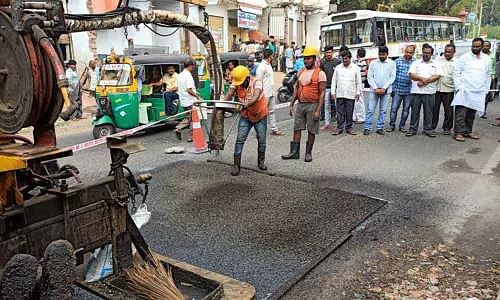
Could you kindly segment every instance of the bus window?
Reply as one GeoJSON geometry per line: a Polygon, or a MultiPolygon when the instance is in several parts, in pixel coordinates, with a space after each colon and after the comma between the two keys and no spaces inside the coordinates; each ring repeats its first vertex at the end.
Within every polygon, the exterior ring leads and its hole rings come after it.
{"type": "Polygon", "coordinates": [[[382,46],[386,44],[384,30],[384,22],[382,21],[377,21],[376,24],[377,36],[377,40],[376,42],[377,46],[382,46]]]}
{"type": "Polygon", "coordinates": [[[417,30],[415,39],[416,41],[420,41],[424,40],[424,34],[425,36],[424,27],[424,22],[420,21],[416,21],[417,27],[416,26],[417,30]]]}
{"type": "Polygon", "coordinates": [[[347,45],[353,45],[371,42],[372,25],[371,20],[360,20],[362,21],[351,22],[345,23],[345,35],[346,39],[345,41],[347,45]]]}
{"type": "Polygon", "coordinates": [[[433,39],[433,35],[432,24],[431,22],[424,21],[425,33],[425,40],[431,40],[433,39]]]}
{"type": "Polygon", "coordinates": [[[339,46],[343,44],[342,41],[342,26],[343,25],[340,24],[336,25],[332,25],[327,27],[323,27],[322,30],[322,40],[323,46],[331,45],[332,46],[339,46]]]}

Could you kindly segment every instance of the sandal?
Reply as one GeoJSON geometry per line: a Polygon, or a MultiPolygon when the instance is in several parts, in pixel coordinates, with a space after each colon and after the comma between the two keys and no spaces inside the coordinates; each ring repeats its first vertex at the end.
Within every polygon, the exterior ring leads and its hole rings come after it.
{"type": "Polygon", "coordinates": [[[464,139],[463,135],[459,134],[455,135],[454,134],[453,139],[455,139],[457,141],[461,142],[465,142],[465,137],[464,139]]]}
{"type": "Polygon", "coordinates": [[[471,133],[467,134],[464,134],[464,137],[469,138],[476,140],[479,140],[480,138],[477,134],[471,133]]]}

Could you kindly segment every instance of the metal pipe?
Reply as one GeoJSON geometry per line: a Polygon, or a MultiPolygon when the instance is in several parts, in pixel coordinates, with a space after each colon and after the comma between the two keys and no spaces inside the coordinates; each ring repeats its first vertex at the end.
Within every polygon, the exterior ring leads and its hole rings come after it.
{"type": "Polygon", "coordinates": [[[67,79],[65,73],[64,67],[60,59],[58,54],[47,36],[44,31],[40,29],[38,25],[34,25],[32,28],[34,36],[38,42],[40,46],[45,53],[49,59],[54,70],[56,74],[57,82],[59,89],[64,101],[64,105],[68,108],[66,111],[61,113],[62,117],[67,115],[67,120],[76,109],[76,106],[70,101],[69,96],[68,88],[69,84],[67,79]]]}
{"type": "Polygon", "coordinates": [[[33,144],[33,142],[29,139],[23,136],[12,134],[0,134],[0,140],[19,140],[24,142],[28,144],[33,144]]]}

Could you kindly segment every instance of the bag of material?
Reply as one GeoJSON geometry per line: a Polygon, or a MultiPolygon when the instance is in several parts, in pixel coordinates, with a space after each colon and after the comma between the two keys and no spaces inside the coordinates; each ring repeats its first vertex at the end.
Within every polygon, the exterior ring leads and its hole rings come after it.
{"type": "MultiPolygon", "coordinates": [[[[92,282],[99,281],[114,273],[113,272],[112,245],[108,244],[103,247],[96,249],[90,257],[86,272],[85,278],[85,282],[92,282]]],[[[141,203],[136,212],[132,216],[133,221],[138,228],[139,229],[150,220],[151,212],[149,212],[145,203],[141,203]]],[[[132,244],[132,251],[135,255],[136,249],[132,244]]]]}

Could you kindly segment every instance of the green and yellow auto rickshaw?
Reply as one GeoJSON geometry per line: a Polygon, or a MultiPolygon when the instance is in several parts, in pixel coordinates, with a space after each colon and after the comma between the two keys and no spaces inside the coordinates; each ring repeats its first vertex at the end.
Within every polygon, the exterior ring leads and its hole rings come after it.
{"type": "Polygon", "coordinates": [[[206,57],[200,54],[197,54],[192,56],[196,63],[199,85],[197,89],[197,92],[200,97],[205,100],[211,100],[213,97],[213,86],[211,82],[210,73],[206,57]]]}
{"type": "MultiPolygon", "coordinates": [[[[118,130],[131,129],[143,124],[160,121],[172,121],[171,116],[179,114],[173,121],[183,119],[183,110],[178,98],[172,101],[167,101],[163,91],[153,84],[154,77],[163,76],[169,66],[173,66],[178,74],[183,70],[183,62],[190,56],[181,54],[179,55],[151,55],[133,56],[129,58],[112,58],[100,68],[100,79],[96,89],[97,111],[93,121],[94,128],[93,133],[94,139],[113,134],[118,130]]],[[[197,67],[191,72],[198,90],[200,86],[197,67]]]]}

